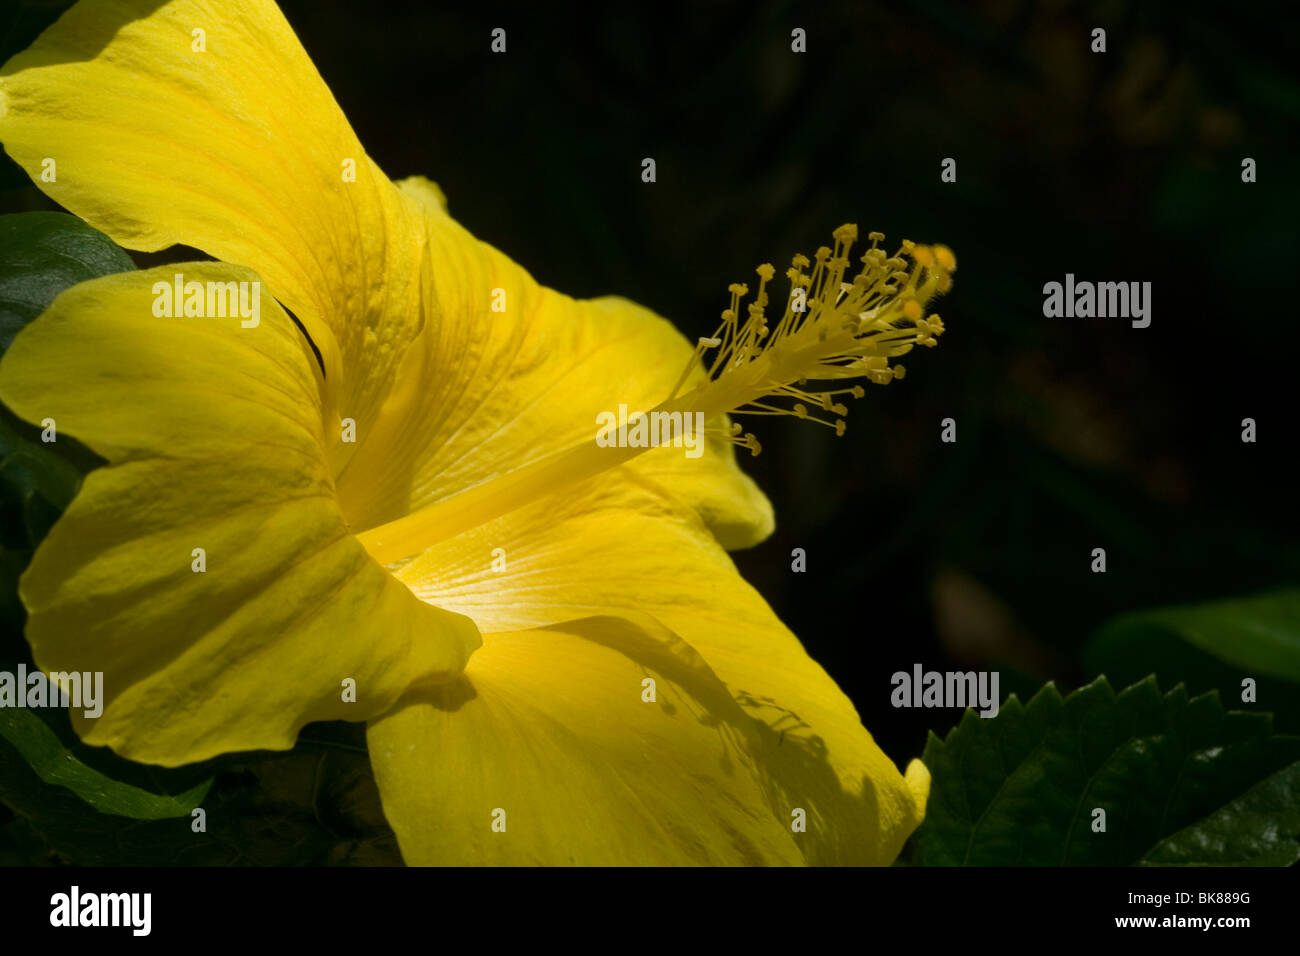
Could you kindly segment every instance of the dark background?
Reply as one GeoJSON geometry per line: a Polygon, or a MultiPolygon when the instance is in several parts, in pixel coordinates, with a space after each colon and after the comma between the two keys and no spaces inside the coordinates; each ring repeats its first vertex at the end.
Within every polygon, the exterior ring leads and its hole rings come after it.
{"type": "MultiPolygon", "coordinates": [[[[756,419],[765,454],[746,463],[777,508],[777,534],[736,562],[851,697],[879,742],[900,764],[922,751],[926,730],[952,727],[957,712],[892,709],[890,675],[900,669],[999,668],[1003,694],[1083,681],[1076,650],[1100,624],[1121,611],[1253,592],[1300,579],[1293,472],[1296,230],[1300,175],[1295,156],[1300,93],[1284,6],[1263,4],[958,2],[649,4],[522,12],[496,4],[286,0],[281,6],[370,153],[393,178],[422,172],[442,185],[454,216],[551,285],[578,297],[620,293],[671,317],[689,337],[711,333],[732,281],[751,281],[754,265],[814,251],[841,222],[953,247],[960,262],[953,291],[937,305],[949,329],[936,349],[907,357],[908,377],[852,404],[846,437],[789,420],[756,419]],[[1091,281],[1151,281],[1154,315],[1146,330],[1119,319],[1044,319],[1041,287],[1070,273],[1091,281]],[[507,29],[508,53],[489,53],[489,32],[507,29]],[[957,419],[957,444],[939,442],[942,418],[957,419]],[[1257,419],[1258,444],[1240,442],[1242,418],[1257,419]],[[1106,548],[1108,573],[1090,573],[1092,548],[1106,548]],[[1107,29],[1107,53],[1090,53],[1091,29],[1107,29]],[[1258,183],[1240,182],[1244,156],[1258,161],[1258,183]],[[792,28],[807,30],[807,54],[790,52],[792,28]],[[942,158],[957,159],[957,183],[940,182],[942,158]],[[808,572],[791,573],[793,547],[807,549],[808,572]],[[641,159],[656,159],[658,182],[641,182],[641,159]]],[[[25,46],[64,4],[27,0],[4,37],[4,57],[25,46]]],[[[0,177],[0,212],[53,208],[6,157],[0,177]]]]}

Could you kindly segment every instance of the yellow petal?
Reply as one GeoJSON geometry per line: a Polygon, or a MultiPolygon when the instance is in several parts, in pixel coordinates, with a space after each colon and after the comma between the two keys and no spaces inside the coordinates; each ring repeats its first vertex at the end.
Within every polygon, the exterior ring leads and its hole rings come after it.
{"type": "MultiPolygon", "coordinates": [[[[650,450],[628,463],[631,469],[656,483],[661,493],[672,496],[694,509],[724,549],[731,551],[750,548],[767,539],[776,527],[772,504],[751,477],[742,471],[736,459],[736,445],[711,433],[706,442],[704,455],[699,459],[688,459],[679,448],[667,447],[650,450]]],[[[726,428],[724,418],[719,426],[726,428]]]]}
{"type": "Polygon", "coordinates": [[[191,263],[98,279],[66,290],[42,317],[19,333],[0,364],[0,398],[30,422],[53,418],[59,434],[75,436],[111,462],[88,476],[80,493],[40,546],[19,588],[29,614],[27,633],[37,664],[48,671],[103,671],[106,706],[97,721],[72,713],[78,732],[87,743],[107,745],[133,759],[175,766],[232,750],[291,748],[299,728],[311,720],[365,720],[387,711],[409,687],[458,675],[479,638],[470,620],[422,603],[369,558],[344,523],[322,449],[321,378],[313,355],[292,320],[264,297],[258,325],[245,329],[242,318],[161,318],[153,316],[154,282],[170,283],[178,270],[192,281],[257,281],[255,273],[213,263],[191,263]],[[343,699],[346,679],[356,681],[355,703],[343,699]],[[195,549],[203,549],[203,571],[197,570],[195,549]]]}
{"type": "MultiPolygon", "coordinates": [[[[337,478],[355,527],[375,527],[580,442],[591,443],[597,432],[596,415],[625,405],[634,410],[651,408],[665,398],[689,364],[694,348],[670,322],[647,309],[615,296],[581,301],[542,286],[501,252],[478,240],[448,216],[436,185],[416,176],[398,184],[424,208],[430,240],[429,263],[443,320],[427,325],[406,356],[379,421],[357,423],[385,453],[355,456],[337,478]]],[[[770,503],[737,465],[732,444],[712,439],[699,459],[688,459],[670,448],[643,454],[635,467],[659,478],[680,499],[696,508],[728,547],[747,547],[765,538],[774,527],[770,503]]]]}
{"type": "MultiPolygon", "coordinates": [[[[387,390],[393,365],[424,319],[419,280],[423,224],[416,205],[403,197],[366,154],[284,17],[271,0],[216,4],[196,0],[80,2],[0,71],[0,142],[49,196],[127,248],[152,252],[180,242],[260,273],[272,293],[298,316],[322,353],[329,373],[330,401],[341,417],[371,418],[387,390]],[[41,177],[45,157],[56,161],[54,182],[41,177]],[[203,31],[203,51],[196,50],[195,31],[203,31]]],[[[361,442],[334,450],[352,452],[361,442]]]]}
{"type": "MultiPolygon", "coordinates": [[[[649,312],[613,300],[582,304],[538,286],[523,270],[448,218],[440,191],[426,180],[410,180],[400,192],[367,156],[282,14],[270,0],[215,6],[199,1],[83,0],[0,72],[0,142],[48,195],[128,248],[153,251],[180,242],[260,272],[275,296],[296,314],[320,350],[327,370],[326,418],[354,422],[356,442],[331,441],[329,453],[345,513],[355,528],[371,527],[488,478],[528,454],[542,454],[564,441],[594,434],[592,402],[603,409],[625,399],[657,403],[683,367],[689,348],[672,328],[649,312]],[[58,163],[54,182],[40,176],[47,157],[58,163]],[[498,289],[506,296],[504,314],[489,308],[498,289]],[[593,401],[573,407],[575,393],[593,401]]],[[[733,547],[750,545],[771,532],[771,508],[725,449],[707,454],[673,485],[733,547]]]]}
{"type": "MultiPolygon", "coordinates": [[[[395,572],[423,599],[471,617],[484,634],[545,626],[586,615],[648,613],[699,653],[761,729],[772,813],[788,820],[793,807],[807,810],[808,829],[796,839],[810,863],[888,864],[923,817],[928,777],[918,762],[905,779],[864,728],[850,701],[738,573],[729,558],[693,513],[637,473],[623,469],[542,501],[430,549],[395,572]]],[[[868,635],[849,630],[839,639],[862,640],[868,635]]]]}
{"type": "Polygon", "coordinates": [[[787,864],[802,862],[791,830],[770,813],[762,785],[755,729],[699,657],[656,624],[593,617],[542,631],[494,635],[473,658],[461,680],[421,694],[368,728],[368,744],[385,811],[408,864],[584,865],[787,864]]]}

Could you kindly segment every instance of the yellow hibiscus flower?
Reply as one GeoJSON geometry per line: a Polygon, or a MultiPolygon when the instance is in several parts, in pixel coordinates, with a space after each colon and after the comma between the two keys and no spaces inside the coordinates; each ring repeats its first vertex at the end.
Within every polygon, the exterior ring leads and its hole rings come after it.
{"type": "Polygon", "coordinates": [[[104,671],[106,702],[98,720],[73,714],[81,738],[139,761],[174,766],[230,751],[289,748],[308,721],[364,720],[384,810],[408,863],[890,863],[923,815],[929,776],[917,760],[902,775],[863,727],[850,702],[736,571],[724,549],[752,546],[773,529],[770,505],[733,459],[737,444],[757,452],[757,440],[731,424],[727,413],[794,414],[843,430],[841,397],[861,386],[816,390],[806,382],[901,377],[891,360],[943,331],[922,306],[949,285],[955,262],[944,247],[911,246],[887,256],[874,233],[856,275],[848,267],[855,227],[787,272],[794,294],[775,324],[765,317],[772,266],[761,266],[754,301],[737,285],[716,335],[692,347],[665,319],[620,298],[577,301],[550,289],[450,219],[438,188],[420,177],[393,184],[367,156],[280,11],[268,0],[83,0],[0,72],[0,142],[48,195],[129,250],[195,246],[217,259],[111,276],[70,288],[16,338],[0,366],[0,398],[27,420],[51,419],[105,458],[38,550],[20,585],[34,657],[42,669],[104,671]],[[594,423],[619,406],[701,416],[710,426],[698,459],[681,447],[603,447],[594,423]],[[243,290],[266,288],[257,318],[188,308],[195,290],[243,290]],[[41,179],[44,158],[57,159],[55,181],[41,179]]]}

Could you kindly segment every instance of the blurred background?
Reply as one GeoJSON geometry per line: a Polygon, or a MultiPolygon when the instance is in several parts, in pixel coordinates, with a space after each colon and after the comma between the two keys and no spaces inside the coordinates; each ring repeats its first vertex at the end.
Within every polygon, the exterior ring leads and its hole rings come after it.
{"type": "MultiPolygon", "coordinates": [[[[1071,687],[1091,677],[1077,652],[1098,626],[1123,611],[1253,593],[1300,579],[1296,531],[1294,390],[1300,80],[1294,68],[1295,41],[1268,4],[1079,2],[709,3],[524,11],[497,4],[283,0],[284,11],[370,153],[393,178],[422,172],[442,184],[454,216],[548,284],[576,296],[623,294],[673,319],[689,337],[711,333],[732,281],[752,281],[754,265],[816,250],[846,220],[898,239],[948,243],[960,262],[953,291],[937,305],[949,329],[936,349],[907,357],[907,377],[852,404],[845,437],[785,419],[753,419],[766,452],[745,464],[774,502],[779,526],[769,542],[735,557],[741,569],[853,699],[878,741],[901,765],[958,720],[957,711],[892,709],[890,675],[901,669],[999,669],[1004,694],[1030,694],[1049,679],[1071,687]],[[1151,281],[1154,319],[1146,330],[1117,319],[1044,319],[1042,285],[1070,273],[1091,281],[1151,281]],[[507,29],[507,54],[488,52],[492,28],[507,29]],[[1258,183],[1242,184],[1242,157],[1257,160],[1258,183]],[[941,419],[956,419],[957,443],[940,443],[941,419]],[[1257,420],[1258,443],[1240,441],[1244,417],[1257,420]],[[641,182],[642,158],[657,160],[657,183],[641,182]],[[807,573],[791,572],[791,549],[806,549],[807,573]],[[1089,51],[1094,27],[1107,30],[1107,52],[1089,51]],[[943,158],[957,160],[957,182],[940,182],[943,158]],[[1090,572],[1095,547],[1106,548],[1107,573],[1090,572]],[[807,53],[791,52],[792,29],[806,30],[807,53]]],[[[68,4],[23,0],[0,26],[7,59],[68,4]]],[[[5,156],[0,174],[0,212],[55,208],[5,156]]],[[[1218,679],[1154,655],[1162,683],[1218,679]]]]}

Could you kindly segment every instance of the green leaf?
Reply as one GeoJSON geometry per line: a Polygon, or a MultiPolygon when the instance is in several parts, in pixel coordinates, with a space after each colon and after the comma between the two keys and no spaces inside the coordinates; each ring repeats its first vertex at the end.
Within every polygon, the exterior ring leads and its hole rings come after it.
{"type": "Polygon", "coordinates": [[[0,862],[37,864],[54,859],[81,865],[146,866],[179,865],[217,866],[236,865],[402,865],[395,838],[383,815],[364,744],[363,724],[319,724],[307,728],[291,753],[229,755],[202,766],[215,777],[203,803],[203,829],[190,816],[158,820],[133,820],[95,810],[65,788],[46,785],[13,749],[0,744],[0,795],[17,816],[16,825],[0,829],[0,862]]]}
{"type": "Polygon", "coordinates": [[[926,819],[914,838],[915,862],[922,865],[1105,865],[1225,863],[1249,864],[1290,862],[1300,859],[1300,793],[1290,768],[1300,760],[1300,737],[1274,735],[1269,715],[1224,711],[1216,693],[1191,699],[1181,685],[1162,697],[1152,677],[1116,694],[1104,677],[1064,698],[1050,683],[1026,705],[1011,697],[994,718],[982,718],[970,710],[944,740],[931,734],[922,757],[933,777],[926,819]],[[1105,831],[1095,831],[1096,810],[1104,811],[1105,831]]]}
{"type": "MultiPolygon", "coordinates": [[[[130,258],[107,237],[71,215],[49,212],[32,212],[0,216],[0,353],[6,350],[18,332],[44,311],[58,294],[70,286],[90,279],[135,268],[130,258]]],[[[67,435],[58,435],[54,442],[41,441],[41,430],[4,409],[0,413],[0,488],[5,510],[5,547],[32,549],[75,494],[83,474],[101,463],[99,458],[67,435]]]]}
{"type": "Polygon", "coordinates": [[[1250,706],[1274,713],[1278,730],[1300,733],[1300,608],[1300,589],[1287,589],[1244,598],[1142,611],[1120,616],[1101,628],[1082,650],[1082,662],[1087,674],[1106,674],[1121,684],[1151,673],[1163,684],[1185,683],[1193,693],[1217,689],[1229,700],[1239,699],[1245,677],[1256,680],[1256,700],[1250,706]]]}
{"type": "Polygon", "coordinates": [[[30,436],[21,434],[23,424],[10,413],[0,418],[0,484],[22,504],[25,517],[24,526],[29,545],[37,543],[48,529],[30,518],[30,513],[43,502],[61,512],[73,498],[80,484],[82,472],[68,460],[48,450],[30,436]]]}
{"type": "Polygon", "coordinates": [[[1093,653],[1110,653],[1115,646],[1141,640],[1154,630],[1162,629],[1250,675],[1266,675],[1300,683],[1300,589],[1288,589],[1252,597],[1186,606],[1155,609],[1122,616],[1100,630],[1091,643],[1093,653]]]}
{"type": "Polygon", "coordinates": [[[1272,775],[1203,820],[1167,838],[1146,854],[1142,862],[1145,866],[1192,863],[1215,865],[1289,865],[1298,859],[1293,841],[1276,840],[1277,831],[1294,835],[1300,833],[1300,761],[1272,775]]]}
{"type": "Polygon", "coordinates": [[[18,331],[47,308],[57,294],[70,286],[100,276],[132,270],[135,266],[130,257],[106,236],[71,215],[52,212],[26,212],[0,217],[0,351],[6,350],[18,331]]]}
{"type": "MultiPolygon", "coordinates": [[[[57,435],[55,442],[42,441],[42,428],[17,418],[10,410],[0,405],[0,610],[18,626],[0,638],[0,664],[20,659],[24,652],[19,637],[22,611],[16,596],[18,576],[29,562],[33,550],[78,490],[83,475],[103,462],[69,435],[57,435]]],[[[4,351],[24,326],[42,313],[59,293],[70,286],[92,278],[134,268],[130,258],[103,235],[72,216],[63,213],[35,212],[0,216],[0,352],[4,351]]]]}
{"type": "Polygon", "coordinates": [[[153,820],[185,816],[201,804],[211,784],[210,779],[178,795],[159,795],[115,780],[89,767],[75,758],[48,726],[27,709],[0,707],[0,735],[18,751],[38,776],[48,784],[66,787],[91,806],[104,813],[144,820],[153,820]]]}

